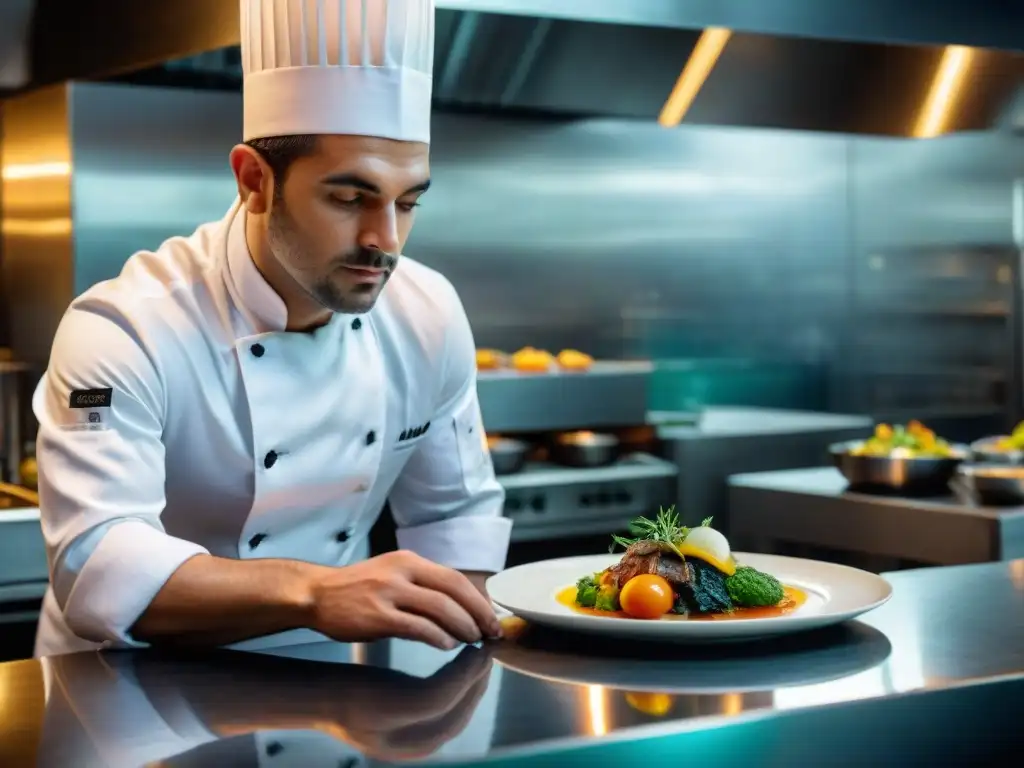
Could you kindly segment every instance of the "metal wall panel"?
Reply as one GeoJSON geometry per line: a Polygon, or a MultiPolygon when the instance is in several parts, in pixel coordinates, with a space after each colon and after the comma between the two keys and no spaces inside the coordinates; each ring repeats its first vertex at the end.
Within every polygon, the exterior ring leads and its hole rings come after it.
{"type": "MultiPolygon", "coordinates": [[[[421,208],[407,253],[445,272],[460,290],[480,346],[579,348],[603,357],[725,357],[818,367],[832,374],[830,405],[840,410],[862,404],[861,358],[877,345],[856,334],[865,291],[882,291],[886,281],[865,281],[863,264],[884,250],[942,244],[1011,245],[1013,179],[1024,175],[1024,146],[1019,137],[991,133],[960,136],[919,143],[778,131],[686,127],[670,131],[653,124],[625,121],[531,122],[438,113],[432,151],[435,185],[421,208]]],[[[105,84],[73,84],[71,117],[53,114],[51,120],[71,127],[74,162],[74,258],[18,275],[7,295],[21,296],[23,283],[69,285],[62,305],[92,282],[115,275],[129,254],[223,214],[235,193],[226,155],[240,134],[240,95],[105,84]]],[[[994,331],[959,333],[961,351],[990,347],[996,357],[1008,348],[1005,323],[994,331]]],[[[58,311],[53,302],[16,310],[15,325],[36,324],[52,333],[58,311]]],[[[918,325],[907,343],[944,348],[926,322],[918,325]]],[[[21,243],[14,261],[31,264],[33,243],[21,243]]],[[[925,274],[909,277],[911,293],[935,282],[925,274]]],[[[37,344],[29,357],[45,360],[46,348],[37,344]]]]}

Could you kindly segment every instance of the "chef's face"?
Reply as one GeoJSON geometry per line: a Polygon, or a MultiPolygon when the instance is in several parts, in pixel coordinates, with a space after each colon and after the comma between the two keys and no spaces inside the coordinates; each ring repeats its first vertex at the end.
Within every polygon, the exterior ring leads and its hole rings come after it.
{"type": "Polygon", "coordinates": [[[265,197],[265,243],[276,265],[294,282],[294,287],[325,310],[344,313],[360,313],[369,311],[395,268],[414,221],[415,207],[429,185],[428,145],[367,137],[330,135],[318,137],[313,151],[294,160],[280,182],[258,154],[253,158],[261,166],[260,194],[265,197]]]}

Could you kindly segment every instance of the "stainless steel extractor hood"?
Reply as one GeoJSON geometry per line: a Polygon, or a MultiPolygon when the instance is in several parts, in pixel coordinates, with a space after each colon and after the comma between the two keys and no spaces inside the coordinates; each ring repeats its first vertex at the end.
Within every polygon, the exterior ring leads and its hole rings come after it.
{"type": "Polygon", "coordinates": [[[526,109],[560,113],[658,119],[689,60],[697,65],[691,76],[693,97],[681,114],[684,122],[922,137],[955,130],[984,129],[1000,125],[1024,80],[1024,55],[1011,51],[771,35],[716,28],[717,46],[698,45],[705,30],[453,11],[438,14],[436,101],[443,105],[498,109],[526,109]]]}
{"type": "MultiPolygon", "coordinates": [[[[436,101],[440,108],[494,111],[535,111],[557,115],[619,117],[689,123],[799,129],[899,136],[923,136],[1020,124],[1018,96],[1024,80],[1024,22],[1008,2],[985,0],[936,13],[931,4],[867,0],[846,3],[800,0],[437,0],[436,101]]],[[[179,0],[168,2],[37,0],[32,50],[36,81],[111,75],[227,46],[228,56],[184,61],[163,69],[179,77],[200,69],[237,81],[237,57],[229,54],[237,39],[238,0],[179,0]]]]}

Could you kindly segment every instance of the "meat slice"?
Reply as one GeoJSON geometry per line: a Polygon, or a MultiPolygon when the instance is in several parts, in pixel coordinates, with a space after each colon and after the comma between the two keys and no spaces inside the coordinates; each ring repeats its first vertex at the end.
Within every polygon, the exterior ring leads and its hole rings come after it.
{"type": "Polygon", "coordinates": [[[616,587],[620,589],[631,579],[642,574],[655,574],[664,578],[677,590],[689,581],[690,574],[680,559],[672,554],[663,552],[657,542],[644,540],[632,544],[627,550],[618,564],[609,569],[609,573],[616,587]]]}

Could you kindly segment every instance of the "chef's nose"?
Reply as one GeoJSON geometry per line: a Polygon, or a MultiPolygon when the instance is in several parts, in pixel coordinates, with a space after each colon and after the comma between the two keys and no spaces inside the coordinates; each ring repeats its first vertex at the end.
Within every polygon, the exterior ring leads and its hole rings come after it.
{"type": "Polygon", "coordinates": [[[398,252],[400,248],[397,213],[394,205],[386,205],[375,209],[366,211],[363,217],[359,243],[362,247],[376,249],[393,254],[398,252]]]}

